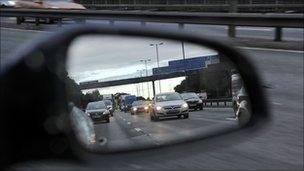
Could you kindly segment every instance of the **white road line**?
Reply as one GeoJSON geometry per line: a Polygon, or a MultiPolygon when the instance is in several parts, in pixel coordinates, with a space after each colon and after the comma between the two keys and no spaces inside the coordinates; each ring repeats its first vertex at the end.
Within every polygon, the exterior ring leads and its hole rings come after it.
{"type": "Polygon", "coordinates": [[[238,121],[237,120],[237,118],[226,118],[226,120],[238,121]]]}
{"type": "Polygon", "coordinates": [[[282,52],[297,53],[304,53],[304,51],[294,50],[278,49],[264,48],[248,47],[238,46],[237,48],[241,49],[250,50],[258,50],[267,51],[282,52]]]}
{"type": "Polygon", "coordinates": [[[281,106],[283,104],[276,102],[272,102],[272,104],[281,106]]]}
{"type": "Polygon", "coordinates": [[[230,119],[225,118],[225,121],[223,117],[223,120],[218,119],[214,118],[214,119],[201,118],[195,117],[191,117],[191,119],[196,120],[201,120],[211,122],[218,122],[225,123],[229,123],[228,120],[231,121],[236,121],[232,119],[230,119]]]}
{"type": "Polygon", "coordinates": [[[138,132],[143,131],[139,128],[133,128],[138,132]]]}

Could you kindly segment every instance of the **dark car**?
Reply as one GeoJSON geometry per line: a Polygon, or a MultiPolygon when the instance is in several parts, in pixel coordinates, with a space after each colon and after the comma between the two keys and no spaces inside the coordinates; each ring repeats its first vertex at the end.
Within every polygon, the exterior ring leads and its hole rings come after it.
{"type": "Polygon", "coordinates": [[[188,93],[183,93],[181,94],[182,98],[186,101],[189,107],[189,109],[190,109],[199,110],[197,109],[203,110],[203,105],[202,101],[196,93],[190,92],[186,92],[188,93]]]}
{"type": "Polygon", "coordinates": [[[134,101],[132,104],[131,111],[131,115],[137,114],[140,113],[148,113],[149,111],[150,106],[149,105],[149,101],[146,101],[140,100],[138,101],[134,101]]]}
{"type": "Polygon", "coordinates": [[[92,102],[88,103],[86,110],[86,113],[91,117],[94,122],[101,121],[106,121],[108,124],[110,121],[110,113],[105,104],[103,101],[95,101],[97,102],[92,102]]]}

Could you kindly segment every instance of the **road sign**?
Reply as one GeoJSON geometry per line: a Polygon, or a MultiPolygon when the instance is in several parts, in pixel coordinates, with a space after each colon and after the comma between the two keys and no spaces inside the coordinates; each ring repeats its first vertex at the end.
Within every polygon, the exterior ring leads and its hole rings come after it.
{"type": "Polygon", "coordinates": [[[217,55],[213,55],[209,56],[206,56],[189,58],[185,59],[169,61],[168,63],[169,65],[164,67],[154,68],[153,69],[153,75],[157,75],[170,73],[186,71],[193,70],[201,69],[206,68],[208,64],[210,64],[219,63],[219,59],[217,55]]]}

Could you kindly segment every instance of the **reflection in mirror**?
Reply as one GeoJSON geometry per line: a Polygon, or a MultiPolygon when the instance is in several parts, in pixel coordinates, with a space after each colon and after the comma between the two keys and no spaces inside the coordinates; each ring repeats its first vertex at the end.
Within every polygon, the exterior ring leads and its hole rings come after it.
{"type": "Polygon", "coordinates": [[[96,151],[105,152],[152,147],[197,139],[216,134],[221,131],[233,130],[247,123],[251,116],[250,103],[241,77],[237,69],[229,59],[215,50],[199,45],[186,42],[156,38],[122,36],[106,35],[84,35],[75,39],[69,47],[67,69],[68,75],[67,84],[68,100],[83,111],[83,115],[94,124],[94,129],[90,129],[88,135],[94,135],[95,141],[90,138],[90,142],[96,143],[96,151]]]}

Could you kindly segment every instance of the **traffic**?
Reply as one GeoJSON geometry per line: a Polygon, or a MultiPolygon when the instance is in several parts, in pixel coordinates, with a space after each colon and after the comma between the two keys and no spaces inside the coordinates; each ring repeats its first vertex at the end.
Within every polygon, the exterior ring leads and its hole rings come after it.
{"type": "Polygon", "coordinates": [[[235,66],[226,58],[215,51],[206,47],[202,47],[189,43],[182,43],[185,52],[180,53],[180,42],[142,37],[104,36],[89,35],[85,37],[80,37],[73,42],[69,48],[68,55],[68,92],[72,93],[67,97],[75,106],[83,110],[94,125],[94,134],[97,139],[106,139],[107,143],[106,147],[99,147],[103,150],[116,151],[124,149],[158,145],[205,136],[216,130],[228,130],[243,126],[249,121],[251,114],[250,102],[241,76],[235,66]],[[129,49],[136,49],[135,52],[129,49]]]}

